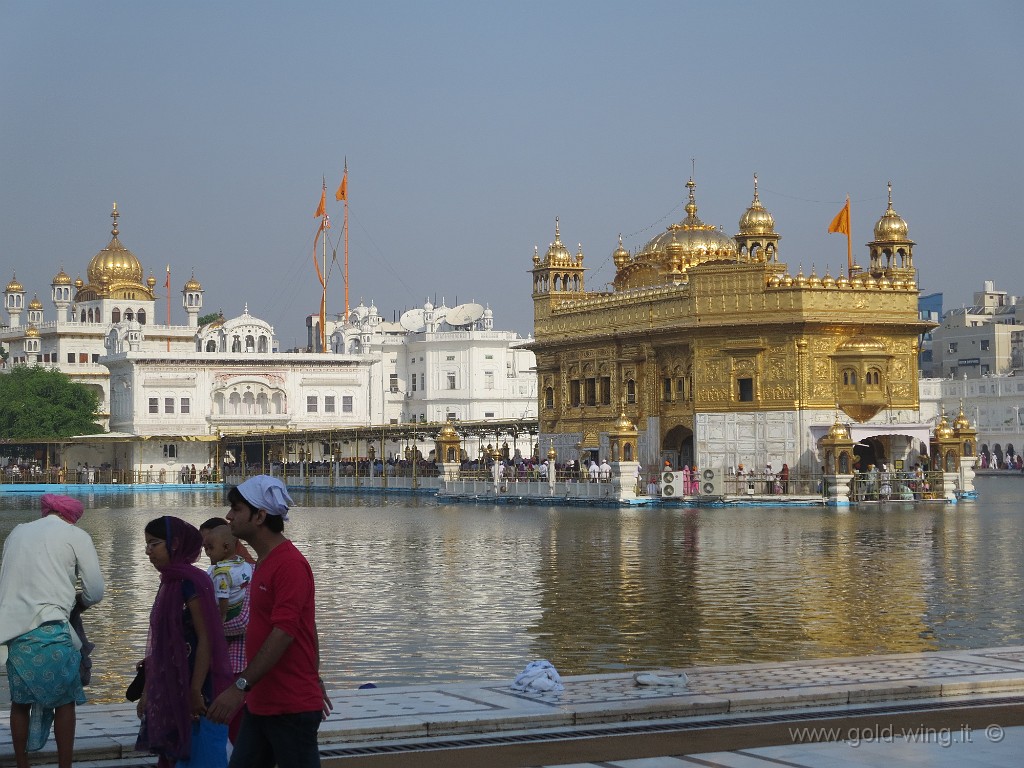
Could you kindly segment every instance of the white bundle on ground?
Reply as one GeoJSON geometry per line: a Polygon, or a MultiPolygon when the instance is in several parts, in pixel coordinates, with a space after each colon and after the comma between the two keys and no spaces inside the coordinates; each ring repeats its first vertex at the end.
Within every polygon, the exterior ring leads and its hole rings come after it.
{"type": "Polygon", "coordinates": [[[511,686],[513,690],[528,692],[559,692],[565,690],[556,668],[548,660],[538,660],[528,664],[522,672],[518,674],[511,686]]]}
{"type": "Polygon", "coordinates": [[[642,686],[673,686],[686,687],[688,680],[686,673],[666,674],[661,674],[653,672],[639,672],[634,674],[634,684],[642,686]]]}

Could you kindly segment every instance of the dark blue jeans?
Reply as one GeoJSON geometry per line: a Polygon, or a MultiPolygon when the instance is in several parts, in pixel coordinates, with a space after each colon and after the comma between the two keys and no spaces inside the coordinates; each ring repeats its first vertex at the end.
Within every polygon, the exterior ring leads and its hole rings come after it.
{"type": "Polygon", "coordinates": [[[317,768],[321,765],[318,744],[318,729],[322,719],[322,711],[317,711],[259,716],[244,710],[242,721],[228,768],[287,768],[317,768]]]}

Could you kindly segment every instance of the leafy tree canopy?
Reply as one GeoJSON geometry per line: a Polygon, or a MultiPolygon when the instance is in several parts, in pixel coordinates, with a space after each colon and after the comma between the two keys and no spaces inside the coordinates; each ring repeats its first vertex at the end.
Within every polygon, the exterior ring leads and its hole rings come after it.
{"type": "Polygon", "coordinates": [[[202,315],[198,319],[198,325],[202,327],[219,319],[223,318],[222,310],[202,315]]]}
{"type": "Polygon", "coordinates": [[[0,439],[43,439],[104,432],[102,427],[95,422],[99,399],[96,393],[84,385],[73,381],[66,375],[55,369],[18,365],[5,374],[0,374],[0,439]]]}

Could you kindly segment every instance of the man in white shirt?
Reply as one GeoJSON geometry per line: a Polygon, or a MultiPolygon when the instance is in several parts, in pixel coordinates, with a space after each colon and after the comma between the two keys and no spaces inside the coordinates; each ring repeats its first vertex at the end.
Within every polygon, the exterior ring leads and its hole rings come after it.
{"type": "Polygon", "coordinates": [[[60,768],[71,768],[75,730],[75,704],[86,702],[80,677],[81,641],[68,623],[75,604],[85,609],[103,599],[104,581],[90,535],[74,525],[84,512],[81,502],[66,496],[47,494],[41,497],[42,519],[16,526],[5,541],[0,569],[0,662],[6,662],[12,702],[10,720],[12,743],[18,768],[28,768],[27,751],[43,748],[53,724],[60,768]],[[39,708],[41,715],[30,719],[30,714],[33,708],[39,708]],[[81,592],[75,588],[80,580],[81,592]]]}

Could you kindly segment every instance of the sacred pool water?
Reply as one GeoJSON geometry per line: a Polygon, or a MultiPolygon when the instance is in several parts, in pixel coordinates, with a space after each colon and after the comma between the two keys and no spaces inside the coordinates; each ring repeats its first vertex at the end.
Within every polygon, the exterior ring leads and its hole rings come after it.
{"type": "MultiPolygon", "coordinates": [[[[765,507],[632,509],[446,505],[429,498],[299,494],[286,532],[309,559],[315,571],[324,678],[331,688],[511,678],[531,660],[547,658],[564,674],[1024,644],[1024,477],[1017,475],[978,479],[980,501],[960,504],[890,504],[849,510],[765,507]]],[[[108,585],[107,599],[86,614],[87,628],[96,645],[91,701],[118,702],[145,647],[148,616],[159,578],[145,556],[142,529],[148,519],[170,512],[197,524],[225,511],[220,492],[164,492],[89,496],[82,525],[94,538],[108,585]]],[[[0,540],[17,524],[38,515],[38,497],[10,493],[0,499],[0,540]]]]}

